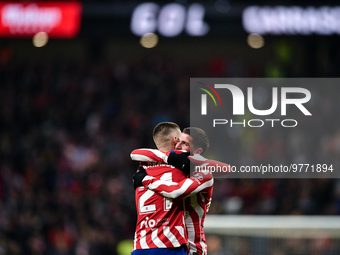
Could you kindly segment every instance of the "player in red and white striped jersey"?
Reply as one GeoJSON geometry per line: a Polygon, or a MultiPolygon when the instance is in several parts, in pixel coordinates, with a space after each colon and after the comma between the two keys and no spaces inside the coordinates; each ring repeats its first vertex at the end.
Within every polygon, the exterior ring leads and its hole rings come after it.
{"type": "MultiPolygon", "coordinates": [[[[186,248],[187,244],[187,235],[185,229],[184,214],[184,210],[182,201],[173,201],[158,194],[144,187],[136,188],[137,223],[134,241],[134,248],[133,255],[160,254],[170,254],[183,255],[187,254],[186,248]]],[[[174,149],[177,140],[180,134],[180,128],[174,123],[164,122],[157,125],[154,130],[154,140],[158,149],[169,151],[174,149]]],[[[146,167],[146,171],[149,175],[161,180],[165,180],[179,182],[185,178],[183,172],[167,164],[154,164],[146,167]]]]}
{"type": "MultiPolygon", "coordinates": [[[[213,175],[208,171],[195,171],[190,178],[185,179],[180,182],[170,182],[146,175],[142,180],[142,185],[155,192],[167,198],[171,198],[175,202],[184,198],[185,221],[186,223],[189,245],[190,254],[206,254],[206,243],[203,229],[205,216],[207,211],[207,206],[211,199],[213,188],[213,175]]],[[[156,158],[161,153],[157,150],[143,149],[133,151],[135,157],[137,154],[139,159],[144,153],[150,156],[150,154],[155,152],[156,158]]],[[[194,158],[200,155],[195,154],[194,158]]]]}
{"type": "MultiPolygon", "coordinates": [[[[198,170],[192,173],[190,177],[180,182],[171,182],[162,180],[149,176],[145,176],[142,180],[142,184],[149,189],[167,198],[175,199],[174,201],[184,198],[185,219],[187,227],[189,246],[189,254],[207,254],[207,250],[205,236],[203,231],[204,221],[212,195],[213,187],[213,177],[212,172],[205,170],[212,166],[229,169],[229,165],[216,161],[207,159],[197,154],[193,156],[188,156],[195,166],[206,166],[203,170],[198,170]]],[[[209,144],[205,132],[197,128],[186,128],[180,136],[179,142],[176,146],[176,149],[190,150],[197,153],[204,153],[209,144]]],[[[173,156],[169,152],[165,153],[157,150],[147,149],[138,149],[131,152],[131,158],[136,161],[170,163],[169,157],[173,156]]],[[[174,153],[181,153],[177,151],[174,153]]]]}

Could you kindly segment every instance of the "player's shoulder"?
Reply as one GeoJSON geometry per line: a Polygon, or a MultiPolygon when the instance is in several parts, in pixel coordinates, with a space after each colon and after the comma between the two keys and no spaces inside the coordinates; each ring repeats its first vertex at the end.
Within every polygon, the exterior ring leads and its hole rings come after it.
{"type": "Polygon", "coordinates": [[[188,151],[182,150],[173,150],[169,152],[171,153],[175,153],[178,154],[185,153],[188,151]]]}
{"type": "Polygon", "coordinates": [[[172,169],[173,181],[174,181],[178,182],[187,177],[182,171],[176,168],[174,168],[172,169]]]}

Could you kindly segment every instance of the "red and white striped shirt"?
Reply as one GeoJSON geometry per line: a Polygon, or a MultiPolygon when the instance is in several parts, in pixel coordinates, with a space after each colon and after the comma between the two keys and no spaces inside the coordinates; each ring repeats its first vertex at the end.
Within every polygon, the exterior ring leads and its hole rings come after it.
{"type": "MultiPolygon", "coordinates": [[[[191,174],[190,178],[187,178],[178,183],[166,181],[149,176],[146,176],[143,180],[143,185],[149,189],[165,197],[174,199],[177,198],[184,198],[185,219],[188,237],[190,255],[196,252],[199,254],[207,254],[207,249],[205,236],[203,230],[205,217],[207,212],[207,205],[211,200],[213,188],[213,176],[211,172],[198,169],[191,174]]],[[[169,152],[164,153],[157,150],[147,149],[136,149],[131,154],[131,158],[136,161],[153,162],[157,161],[158,162],[166,163],[169,152]]],[[[209,166],[222,167],[229,170],[229,165],[217,161],[205,159],[205,158],[197,154],[188,158],[197,166],[205,166],[206,170],[209,166]]],[[[180,153],[180,151],[176,151],[176,153],[180,153]]]]}
{"type": "MultiPolygon", "coordinates": [[[[166,248],[170,248],[179,247],[184,244],[187,245],[187,234],[185,230],[184,213],[183,203],[180,201],[173,201],[171,199],[164,197],[144,187],[138,187],[135,194],[137,213],[137,223],[134,241],[134,250],[139,249],[166,248]]],[[[158,179],[163,180],[179,182],[186,176],[179,170],[166,164],[155,164],[152,166],[144,166],[148,175],[153,176],[158,179]]]]}

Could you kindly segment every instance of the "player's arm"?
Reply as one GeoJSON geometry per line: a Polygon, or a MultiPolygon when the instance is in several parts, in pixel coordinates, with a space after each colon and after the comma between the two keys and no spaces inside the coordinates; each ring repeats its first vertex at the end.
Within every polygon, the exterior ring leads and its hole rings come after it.
{"type": "Polygon", "coordinates": [[[214,160],[207,159],[202,156],[198,154],[190,155],[190,153],[178,150],[170,152],[162,152],[158,150],[154,149],[136,149],[130,155],[132,160],[142,162],[140,163],[154,162],[158,162],[172,165],[178,169],[182,170],[187,176],[190,172],[190,167],[191,169],[190,162],[194,165],[196,171],[202,167],[209,168],[214,170],[213,172],[215,177],[224,175],[230,173],[230,167],[228,164],[214,160]]]}
{"type": "Polygon", "coordinates": [[[167,164],[168,162],[168,156],[170,152],[164,152],[154,149],[149,149],[144,148],[140,149],[136,149],[131,152],[130,156],[133,161],[137,161],[142,163],[153,162],[158,162],[167,164]]]}
{"type": "Polygon", "coordinates": [[[212,172],[213,176],[216,177],[223,176],[230,173],[231,169],[230,165],[219,161],[204,158],[204,157],[198,154],[195,154],[187,157],[191,160],[190,161],[195,165],[195,171],[202,171],[200,172],[208,171],[212,172]]]}
{"type": "Polygon", "coordinates": [[[212,186],[214,182],[212,176],[205,176],[204,173],[196,172],[192,177],[186,178],[179,183],[168,181],[159,180],[155,180],[151,178],[145,177],[142,182],[143,186],[147,187],[148,189],[153,191],[165,197],[174,199],[178,198],[180,199],[189,196],[191,196],[208,188],[212,186]]]}
{"type": "Polygon", "coordinates": [[[188,157],[191,153],[179,150],[175,150],[171,152],[164,152],[154,149],[135,149],[130,155],[132,160],[140,162],[142,164],[153,162],[156,162],[163,163],[171,165],[180,170],[186,175],[189,175],[190,171],[190,161],[188,157]]]}
{"type": "Polygon", "coordinates": [[[134,176],[134,183],[137,185],[141,184],[151,190],[167,198],[175,199],[178,198],[180,199],[189,196],[191,196],[208,188],[213,185],[213,179],[211,173],[195,172],[192,177],[186,178],[180,182],[165,181],[160,179],[156,179],[155,177],[149,176],[140,168],[138,172],[134,176]]]}

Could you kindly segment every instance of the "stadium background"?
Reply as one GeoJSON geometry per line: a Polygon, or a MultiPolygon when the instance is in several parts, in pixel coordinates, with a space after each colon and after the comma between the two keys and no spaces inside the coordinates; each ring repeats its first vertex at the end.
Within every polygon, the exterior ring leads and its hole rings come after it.
{"type": "MultiPolygon", "coordinates": [[[[184,33],[173,38],[160,37],[157,46],[151,49],[142,48],[137,37],[130,32],[131,11],[139,3],[130,1],[83,1],[84,6],[80,33],[75,39],[50,39],[46,46],[39,48],[34,47],[31,39],[0,38],[0,254],[119,254],[122,241],[133,239],[136,216],[133,187],[130,179],[138,165],[130,161],[129,154],[133,149],[141,147],[154,147],[151,137],[152,128],[160,121],[174,121],[183,128],[189,126],[189,77],[337,77],[340,64],[339,35],[280,36],[264,35],[265,45],[259,49],[252,49],[247,43],[247,33],[242,29],[240,9],[255,3],[251,1],[229,2],[231,15],[226,20],[210,15],[206,19],[212,30],[204,37],[192,37],[184,33]]],[[[216,181],[210,214],[267,215],[338,215],[340,211],[340,183],[335,179],[287,179],[246,179],[240,180],[224,179],[216,181]]],[[[328,93],[320,107],[324,112],[319,139],[308,142],[308,137],[298,134],[290,139],[278,139],[275,144],[269,144],[264,136],[260,136],[250,150],[255,158],[265,159],[277,154],[289,155],[303,152],[306,158],[328,158],[339,163],[340,134],[339,123],[334,121],[340,109],[336,94],[328,93]]],[[[296,5],[296,1],[256,1],[257,5],[296,5]]],[[[329,245],[323,245],[316,254],[330,254],[329,245]]],[[[212,236],[211,246],[221,241],[212,236]]],[[[314,1],[308,3],[318,6],[326,2],[314,1]]],[[[195,1],[177,1],[185,6],[195,1]]],[[[203,6],[213,6],[215,2],[206,1],[203,6]]],[[[155,1],[162,7],[169,1],[155,1]]],[[[255,254],[245,250],[237,254],[255,254]]]]}

